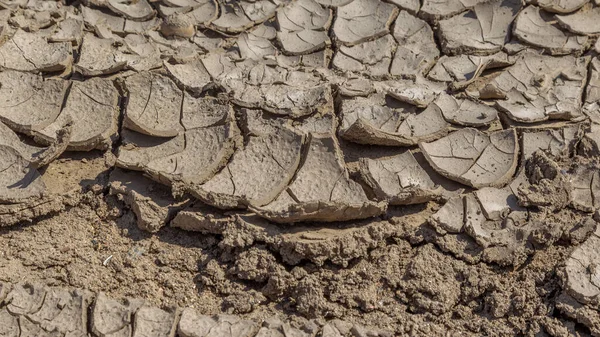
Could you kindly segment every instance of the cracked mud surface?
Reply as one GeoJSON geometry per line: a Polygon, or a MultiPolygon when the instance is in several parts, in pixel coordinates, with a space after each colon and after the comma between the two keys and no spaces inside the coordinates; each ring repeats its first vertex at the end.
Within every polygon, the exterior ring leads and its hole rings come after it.
{"type": "Polygon", "coordinates": [[[0,337],[51,336],[137,337],[258,336],[600,336],[600,19],[600,2],[584,0],[94,0],[70,1],[0,0],[0,337]]]}

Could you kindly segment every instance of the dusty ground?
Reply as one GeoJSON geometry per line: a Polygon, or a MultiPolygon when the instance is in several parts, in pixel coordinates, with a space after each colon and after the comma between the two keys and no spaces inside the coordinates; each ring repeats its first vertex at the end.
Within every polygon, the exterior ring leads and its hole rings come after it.
{"type": "MultiPolygon", "coordinates": [[[[405,1],[391,0],[173,0],[0,1],[0,325],[11,321],[23,331],[34,313],[14,312],[18,298],[6,297],[2,284],[31,283],[107,294],[111,299],[140,298],[159,308],[193,308],[201,315],[232,314],[284,332],[271,318],[276,316],[311,335],[311,323],[322,327],[322,337],[340,337],[341,333],[323,328],[336,319],[386,330],[380,334],[345,331],[354,336],[600,336],[600,58],[600,7],[596,1],[576,0],[405,1]]],[[[156,337],[173,337],[174,328],[156,337]]]]}

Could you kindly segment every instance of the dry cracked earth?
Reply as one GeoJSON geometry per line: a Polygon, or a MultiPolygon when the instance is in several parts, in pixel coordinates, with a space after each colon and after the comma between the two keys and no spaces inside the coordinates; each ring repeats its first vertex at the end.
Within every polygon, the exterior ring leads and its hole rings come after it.
{"type": "Polygon", "coordinates": [[[471,336],[600,336],[600,9],[599,0],[199,0],[0,0],[0,337],[211,337],[471,336]]]}

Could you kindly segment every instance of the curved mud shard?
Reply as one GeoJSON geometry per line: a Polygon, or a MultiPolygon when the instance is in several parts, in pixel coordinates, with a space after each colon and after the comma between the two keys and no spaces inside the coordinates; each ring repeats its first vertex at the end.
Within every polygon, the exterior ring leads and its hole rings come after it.
{"type": "Polygon", "coordinates": [[[284,223],[291,223],[301,221],[343,221],[367,218],[383,214],[386,210],[387,203],[382,202],[378,203],[368,200],[361,186],[350,179],[347,171],[336,139],[328,136],[320,136],[312,134],[307,143],[308,149],[303,162],[290,185],[274,200],[265,206],[253,205],[251,209],[261,216],[275,222],[284,223]]]}
{"type": "Polygon", "coordinates": [[[438,173],[448,178],[476,188],[488,186],[500,187],[508,183],[516,171],[518,159],[518,141],[515,129],[494,132],[488,135],[476,129],[466,128],[452,133],[445,137],[430,143],[419,143],[420,147],[427,160],[438,173]]]}

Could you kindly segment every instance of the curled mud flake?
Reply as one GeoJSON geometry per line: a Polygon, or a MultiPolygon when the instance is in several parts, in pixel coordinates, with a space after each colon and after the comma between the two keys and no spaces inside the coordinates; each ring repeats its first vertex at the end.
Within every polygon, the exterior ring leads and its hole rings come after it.
{"type": "Polygon", "coordinates": [[[600,128],[598,125],[592,124],[590,130],[586,132],[582,138],[580,143],[578,147],[578,154],[588,158],[595,157],[600,157],[600,128]]]}
{"type": "Polygon", "coordinates": [[[454,196],[447,201],[438,211],[429,218],[429,223],[431,224],[439,231],[456,234],[463,232],[465,217],[465,213],[464,196],[454,196]]]}
{"type": "Polygon", "coordinates": [[[140,21],[148,20],[154,16],[156,12],[154,10],[147,0],[107,0],[107,7],[115,13],[124,17],[128,19],[140,21]]]}
{"type": "Polygon", "coordinates": [[[414,81],[386,81],[381,84],[382,89],[390,96],[398,100],[415,106],[419,108],[425,108],[429,106],[438,95],[446,89],[446,85],[429,81],[421,77],[417,77],[414,81]]]}
{"type": "Polygon", "coordinates": [[[71,120],[73,124],[73,130],[69,143],[69,150],[90,150],[96,148],[107,148],[111,142],[111,138],[117,133],[119,109],[118,105],[119,93],[110,80],[102,78],[94,78],[81,82],[77,81],[72,83],[71,88],[64,107],[60,114],[52,124],[34,134],[35,138],[44,143],[49,143],[56,140],[56,132],[64,125],[71,120]]]}
{"type": "Polygon", "coordinates": [[[244,207],[250,204],[260,206],[270,203],[286,187],[295,173],[300,162],[301,150],[305,137],[287,128],[281,128],[269,135],[254,137],[252,135],[244,147],[236,151],[227,165],[219,173],[202,185],[192,184],[189,188],[190,193],[210,205],[224,209],[244,207]]]}
{"type": "Polygon", "coordinates": [[[378,203],[368,200],[361,186],[350,179],[338,145],[335,138],[311,135],[307,145],[308,150],[301,166],[290,184],[275,200],[264,206],[252,205],[251,209],[261,216],[275,222],[284,223],[291,223],[301,221],[322,221],[327,222],[369,218],[384,213],[387,207],[387,203],[378,203]]]}
{"type": "Polygon", "coordinates": [[[137,72],[146,71],[160,67],[162,63],[162,56],[158,45],[152,41],[141,35],[135,34],[129,34],[123,39],[124,45],[120,48],[120,54],[117,55],[117,59],[123,59],[127,61],[127,68],[128,68],[137,72]]]}
{"type": "Polygon", "coordinates": [[[515,173],[518,159],[518,144],[515,130],[496,131],[488,135],[474,129],[466,128],[452,133],[445,137],[430,143],[419,143],[420,148],[428,161],[438,173],[448,178],[476,188],[489,186],[498,187],[507,183],[515,173]]]}
{"type": "Polygon", "coordinates": [[[456,90],[463,88],[467,86],[478,79],[482,74],[486,70],[501,68],[515,64],[505,52],[499,52],[495,54],[487,56],[466,55],[448,56],[442,56],[428,74],[428,78],[432,80],[446,82],[453,82],[452,87],[456,90]]]}
{"type": "Polygon", "coordinates": [[[81,8],[83,19],[86,25],[93,30],[96,31],[105,27],[111,31],[115,33],[124,33],[125,19],[121,17],[115,16],[97,9],[90,8],[83,5],[81,8]]]}
{"type": "Polygon", "coordinates": [[[332,62],[333,66],[343,71],[363,73],[372,77],[383,77],[389,74],[389,70],[393,55],[393,50],[396,44],[393,37],[388,34],[378,39],[361,43],[350,47],[346,46],[342,46],[334,56],[332,62]]]}
{"type": "Polygon", "coordinates": [[[74,46],[80,46],[83,38],[83,31],[84,25],[83,21],[79,18],[67,18],[67,19],[59,23],[57,31],[53,34],[48,37],[48,42],[70,42],[74,46]]]}
{"type": "Polygon", "coordinates": [[[39,173],[18,151],[6,145],[0,145],[0,153],[3,160],[0,169],[0,202],[5,203],[17,203],[27,201],[28,199],[39,198],[42,196],[46,189],[39,173]]]}
{"type": "Polygon", "coordinates": [[[150,232],[156,232],[169,223],[176,213],[184,208],[189,200],[176,200],[172,197],[171,192],[168,188],[157,184],[134,172],[128,172],[117,168],[111,172],[109,180],[110,190],[110,194],[115,195],[122,195],[126,204],[131,208],[135,215],[137,220],[137,226],[141,229],[150,232]]]}
{"type": "Polygon", "coordinates": [[[218,19],[212,21],[211,25],[215,27],[218,30],[231,33],[241,32],[254,25],[261,23],[274,16],[278,6],[277,4],[270,0],[258,0],[254,1],[244,0],[240,1],[236,0],[224,0],[220,2],[220,15],[218,19]]]}
{"type": "Polygon", "coordinates": [[[132,170],[143,171],[147,166],[152,161],[172,155],[183,151],[185,146],[185,140],[183,132],[172,138],[162,138],[154,137],[123,129],[121,133],[122,144],[119,148],[116,163],[118,167],[126,168],[132,170]]]}
{"type": "Polygon", "coordinates": [[[488,2],[485,0],[423,0],[421,8],[419,14],[429,18],[441,19],[453,16],[462,12],[468,9],[472,8],[478,4],[488,2]]]}
{"type": "Polygon", "coordinates": [[[389,28],[398,13],[398,8],[394,5],[377,0],[356,0],[348,4],[337,9],[337,15],[333,27],[333,32],[337,40],[343,44],[349,45],[353,45],[382,36],[389,33],[389,28]]]}
{"type": "Polygon", "coordinates": [[[45,11],[39,12],[27,9],[19,11],[17,11],[8,19],[8,23],[9,23],[15,27],[22,29],[28,32],[36,32],[42,29],[47,28],[55,23],[51,15],[50,11],[45,11]]]}
{"type": "Polygon", "coordinates": [[[587,6],[574,13],[567,15],[557,15],[556,17],[560,25],[564,27],[568,30],[576,34],[588,35],[600,33],[600,21],[597,19],[600,18],[600,7],[594,6],[595,7],[587,6]]]}
{"type": "Polygon", "coordinates": [[[600,243],[600,231],[598,226],[595,231],[587,240],[574,250],[566,261],[564,271],[561,275],[563,286],[568,294],[572,296],[580,302],[584,304],[598,305],[600,292],[600,254],[597,248],[600,243]]]}
{"type": "Polygon", "coordinates": [[[582,7],[590,0],[536,0],[533,2],[543,9],[549,12],[554,13],[569,13],[573,12],[582,7]]]}
{"type": "Polygon", "coordinates": [[[339,132],[342,138],[363,144],[406,146],[411,145],[416,145],[419,141],[428,139],[433,140],[445,135],[448,131],[448,125],[442,116],[440,110],[433,105],[421,113],[417,113],[415,108],[407,104],[396,102],[394,107],[387,106],[385,97],[379,93],[367,98],[359,97],[349,100],[343,100],[341,106],[342,120],[339,132]]]}
{"type": "Polygon", "coordinates": [[[397,6],[402,10],[404,10],[413,15],[416,15],[419,10],[421,6],[421,4],[420,0],[391,0],[387,1],[389,2],[396,5],[397,6]]]}
{"type": "Polygon", "coordinates": [[[126,20],[125,24],[123,29],[126,34],[139,34],[143,35],[150,31],[154,31],[160,28],[162,23],[162,19],[155,17],[146,21],[142,21],[126,20]]]}
{"type": "Polygon", "coordinates": [[[571,184],[571,198],[572,196],[571,206],[578,210],[591,213],[595,211],[600,205],[600,175],[593,165],[578,165],[575,169],[573,173],[568,177],[571,184]]]}
{"type": "Polygon", "coordinates": [[[195,309],[187,308],[182,311],[182,313],[179,324],[178,333],[185,337],[205,337],[213,335],[215,336],[250,337],[255,336],[260,327],[254,322],[241,319],[235,316],[224,315],[210,316],[200,315],[195,309]]]}
{"type": "Polygon", "coordinates": [[[277,37],[285,52],[294,55],[308,54],[325,47],[331,43],[327,32],[332,20],[332,10],[324,8],[318,4],[316,0],[301,0],[292,3],[284,8],[278,10],[277,17],[278,28],[277,37]]]}
{"type": "Polygon", "coordinates": [[[375,90],[373,83],[369,79],[361,78],[350,78],[344,80],[338,87],[341,94],[348,97],[365,96],[372,94],[375,90]]]}
{"type": "Polygon", "coordinates": [[[19,7],[24,7],[27,5],[28,1],[24,0],[3,0],[1,1],[0,2],[0,9],[5,9],[7,10],[16,9],[19,7]]]}
{"type": "MultiPolygon", "coordinates": [[[[297,71],[293,71],[288,73],[282,72],[273,74],[271,77],[273,80],[273,84],[265,83],[260,86],[261,100],[258,102],[260,107],[274,114],[295,118],[304,117],[315,113],[326,114],[333,111],[333,100],[331,86],[313,74],[309,74],[297,71]],[[277,76],[285,76],[282,84],[278,83],[277,76]]],[[[241,104],[239,100],[236,103],[241,104]]]]}
{"type": "Polygon", "coordinates": [[[488,125],[497,120],[498,116],[497,110],[485,104],[467,99],[459,99],[445,93],[441,93],[433,103],[441,110],[442,114],[447,121],[454,124],[465,126],[471,126],[476,127],[488,125]]]}
{"type": "Polygon", "coordinates": [[[556,157],[569,157],[574,154],[576,145],[580,142],[582,135],[582,130],[581,126],[577,125],[575,126],[571,126],[560,129],[550,129],[538,131],[524,132],[521,135],[521,158],[523,162],[532,157],[535,152],[539,150],[542,150],[556,157]]]}
{"type": "Polygon", "coordinates": [[[277,54],[277,50],[269,40],[274,38],[275,30],[271,27],[269,27],[262,25],[251,31],[244,32],[238,36],[236,43],[239,50],[241,59],[248,59],[260,61],[270,56],[277,54]]]}
{"type": "Polygon", "coordinates": [[[212,83],[210,75],[204,66],[199,60],[187,63],[179,64],[172,64],[168,62],[164,63],[165,68],[170,76],[175,82],[184,87],[184,89],[198,94],[203,92],[212,83]]]}
{"type": "Polygon", "coordinates": [[[488,2],[480,3],[474,6],[473,10],[452,17],[439,22],[440,27],[439,32],[442,48],[446,54],[458,54],[463,53],[474,54],[491,54],[501,50],[507,39],[510,25],[521,8],[521,0],[495,0],[488,2]]]}
{"type": "Polygon", "coordinates": [[[205,182],[212,177],[224,167],[234,151],[235,144],[238,140],[239,132],[234,122],[228,121],[227,123],[203,128],[198,128],[186,131],[184,136],[186,141],[184,150],[178,153],[158,159],[156,159],[148,163],[146,172],[155,179],[166,184],[182,181],[188,183],[200,184],[205,182]]]}
{"type": "Polygon", "coordinates": [[[391,75],[412,76],[419,76],[428,72],[434,65],[436,60],[440,53],[434,40],[432,28],[424,21],[415,17],[403,10],[399,14],[395,22],[393,34],[398,44],[390,70],[391,75]]]}
{"type": "Polygon", "coordinates": [[[141,300],[128,300],[120,302],[109,298],[101,291],[96,297],[91,314],[91,331],[97,336],[102,337],[106,337],[119,335],[124,336],[131,336],[133,329],[134,313],[145,303],[141,300]]]}
{"type": "Polygon", "coordinates": [[[73,59],[71,52],[72,48],[70,43],[49,43],[46,37],[41,33],[28,33],[22,30],[18,29],[10,39],[0,46],[0,68],[32,72],[49,72],[62,71],[71,67],[73,59]]]}
{"type": "Polygon", "coordinates": [[[68,335],[73,334],[81,334],[85,335],[87,332],[87,311],[92,299],[92,293],[80,290],[70,290],[55,288],[47,288],[42,305],[37,312],[27,315],[28,321],[31,325],[36,327],[41,335],[47,333],[50,335],[53,333],[68,335]]]}
{"type": "Polygon", "coordinates": [[[360,162],[360,171],[362,176],[365,181],[374,192],[376,196],[379,200],[385,200],[394,205],[416,204],[423,203],[440,197],[443,193],[443,188],[435,183],[429,174],[414,157],[411,151],[407,151],[402,154],[388,158],[378,159],[369,159],[363,158],[360,162]]]}
{"type": "Polygon", "coordinates": [[[155,73],[145,72],[128,77],[125,81],[125,86],[128,93],[128,102],[125,114],[124,126],[131,130],[153,136],[164,137],[172,137],[177,135],[183,128],[180,122],[181,109],[183,94],[179,88],[167,77],[155,73]]]}
{"type": "Polygon", "coordinates": [[[588,37],[574,34],[560,29],[557,23],[553,22],[554,18],[549,14],[542,11],[537,6],[528,6],[519,13],[514,23],[513,32],[520,40],[533,46],[542,48],[548,51],[552,54],[559,55],[581,52],[586,49],[588,42],[588,37]]]}
{"type": "Polygon", "coordinates": [[[85,34],[82,45],[79,60],[75,66],[75,70],[85,76],[94,76],[110,74],[117,72],[123,69],[127,66],[127,62],[125,59],[119,58],[120,53],[116,47],[115,40],[98,38],[91,34],[85,34]]]}
{"type": "Polygon", "coordinates": [[[143,306],[135,312],[132,337],[152,336],[163,337],[171,337],[176,336],[179,313],[179,309],[175,308],[170,308],[167,310],[147,306],[143,306]]]}
{"type": "Polygon", "coordinates": [[[570,56],[556,57],[526,53],[512,65],[490,80],[468,88],[467,92],[476,92],[476,96],[483,99],[496,99],[496,107],[501,111],[511,120],[522,123],[533,123],[552,119],[575,120],[581,117],[581,100],[587,76],[587,59],[570,56]]]}
{"type": "Polygon", "coordinates": [[[324,6],[333,7],[337,7],[344,6],[350,3],[355,0],[314,0],[318,3],[324,6]]]}
{"type": "Polygon", "coordinates": [[[66,90],[69,82],[61,80],[44,80],[41,76],[28,73],[7,70],[0,73],[0,120],[16,131],[30,134],[33,131],[37,131],[46,127],[56,120],[60,112],[66,90]]]}
{"type": "Polygon", "coordinates": [[[11,290],[7,295],[7,297],[4,303],[7,303],[6,308],[8,312],[14,315],[22,315],[35,314],[43,307],[44,301],[48,288],[45,287],[39,284],[25,283],[14,285],[11,290]]]}

